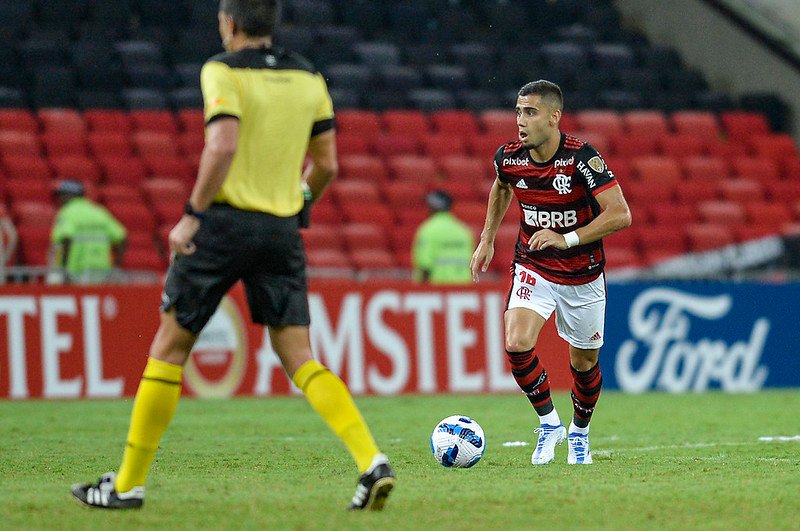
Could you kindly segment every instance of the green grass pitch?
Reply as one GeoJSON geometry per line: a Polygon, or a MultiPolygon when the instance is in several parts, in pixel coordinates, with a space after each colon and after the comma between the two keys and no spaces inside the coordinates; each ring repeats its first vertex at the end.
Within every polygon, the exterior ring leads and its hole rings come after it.
{"type": "MultiPolygon", "coordinates": [[[[800,529],[800,396],[798,389],[747,394],[628,395],[609,392],[602,394],[592,426],[593,466],[567,466],[565,445],[557,448],[555,464],[538,467],[530,465],[531,446],[503,446],[503,442],[531,441],[535,417],[522,395],[359,397],[357,402],[395,468],[399,482],[382,513],[348,513],[345,508],[354,491],[357,474],[349,456],[302,398],[183,400],[161,446],[148,481],[145,507],[138,511],[103,511],[82,509],[69,498],[70,483],[93,480],[118,465],[127,428],[130,401],[0,402],[0,528],[5,529],[444,529],[466,528],[477,529],[800,529]],[[478,420],[487,434],[487,452],[473,469],[447,470],[432,459],[427,440],[437,421],[451,414],[466,414],[478,420]],[[760,437],[795,437],[791,440],[760,441],[760,437]]],[[[567,394],[555,394],[556,405],[566,423],[572,409],[567,394]]]]}

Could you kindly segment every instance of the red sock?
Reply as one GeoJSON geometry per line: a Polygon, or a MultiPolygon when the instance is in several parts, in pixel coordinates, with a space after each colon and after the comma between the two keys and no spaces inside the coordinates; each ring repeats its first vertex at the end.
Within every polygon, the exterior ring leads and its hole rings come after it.
{"type": "Polygon", "coordinates": [[[541,365],[537,356],[533,354],[533,349],[523,352],[514,352],[506,351],[512,370],[512,375],[521,389],[527,396],[539,416],[543,416],[551,412],[554,408],[551,397],[549,380],[546,370],[541,365]]]}
{"type": "Polygon", "coordinates": [[[570,367],[573,378],[573,384],[571,395],[574,411],[573,423],[578,427],[583,428],[587,427],[589,423],[600,394],[602,385],[602,376],[599,364],[599,363],[587,371],[577,371],[574,367],[570,367]]]}

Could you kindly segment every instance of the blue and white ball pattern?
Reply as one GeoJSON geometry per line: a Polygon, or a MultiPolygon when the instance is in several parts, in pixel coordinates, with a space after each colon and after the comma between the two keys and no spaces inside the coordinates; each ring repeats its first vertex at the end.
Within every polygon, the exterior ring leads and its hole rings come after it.
{"type": "Polygon", "coordinates": [[[486,446],[486,441],[483,429],[476,421],[469,417],[462,415],[454,415],[446,418],[439,422],[434,429],[430,439],[431,450],[436,460],[442,465],[449,468],[468,468],[474,466],[484,454],[486,446]]]}

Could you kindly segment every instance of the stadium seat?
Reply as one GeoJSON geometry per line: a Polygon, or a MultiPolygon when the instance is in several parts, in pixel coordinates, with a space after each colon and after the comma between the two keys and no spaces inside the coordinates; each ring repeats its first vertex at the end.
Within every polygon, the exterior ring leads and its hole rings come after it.
{"type": "Polygon", "coordinates": [[[660,137],[656,135],[635,134],[637,135],[624,134],[620,135],[615,135],[608,137],[611,149],[615,156],[629,158],[647,156],[656,154],[660,137]]]}
{"type": "Polygon", "coordinates": [[[776,161],[772,159],[761,157],[744,157],[740,156],[735,158],[731,161],[732,172],[734,176],[739,177],[753,178],[763,182],[780,179],[780,174],[778,165],[776,161]]]}
{"type": "Polygon", "coordinates": [[[769,124],[763,114],[744,111],[725,111],[720,114],[720,121],[725,132],[731,140],[745,142],[754,135],[761,135],[770,132],[769,124]]]}
{"type": "Polygon", "coordinates": [[[100,168],[93,158],[83,155],[66,155],[49,158],[49,162],[53,170],[55,177],[59,179],[74,179],[96,183],[100,181],[102,175],[100,168]]]}
{"type": "Polygon", "coordinates": [[[720,197],[720,185],[726,181],[701,180],[689,180],[680,182],[675,190],[675,196],[677,204],[691,205],[699,201],[703,201],[712,199],[716,199],[720,197]]]}
{"type": "Polygon", "coordinates": [[[161,225],[174,226],[180,219],[184,212],[184,208],[183,203],[174,200],[172,201],[161,201],[154,203],[150,206],[155,216],[157,225],[161,225]]]}
{"type": "Polygon", "coordinates": [[[703,137],[718,140],[721,135],[720,125],[717,116],[712,112],[707,111],[681,110],[672,113],[670,119],[674,130],[676,134],[698,135],[703,137]]]}
{"type": "Polygon", "coordinates": [[[643,156],[632,159],[631,164],[634,174],[638,180],[660,186],[666,183],[677,183],[682,179],[682,175],[680,166],[674,158],[661,156],[643,156]]]}
{"type": "Polygon", "coordinates": [[[374,112],[365,110],[346,109],[336,112],[336,123],[337,133],[351,135],[368,136],[372,137],[377,136],[382,133],[382,127],[379,114],[374,112]]]}
{"type": "Polygon", "coordinates": [[[669,134],[670,130],[668,119],[661,111],[653,110],[638,110],[625,112],[622,116],[623,126],[627,134],[633,136],[649,136],[660,137],[669,134]]]}
{"type": "Polygon", "coordinates": [[[33,113],[27,109],[7,109],[0,108],[0,131],[6,132],[9,131],[16,131],[32,133],[37,133],[39,129],[39,124],[33,113]]]}
{"type": "Polygon", "coordinates": [[[489,270],[495,272],[508,275],[514,256],[516,244],[519,236],[519,224],[502,223],[498,230],[495,239],[495,254],[492,261],[489,265],[489,270]]]}
{"type": "Polygon", "coordinates": [[[179,179],[166,177],[153,177],[142,182],[139,188],[150,203],[153,204],[164,202],[180,202],[182,198],[188,197],[189,191],[185,183],[179,179]]]}
{"type": "Polygon", "coordinates": [[[427,190],[427,185],[415,180],[398,180],[388,182],[382,185],[382,190],[388,204],[396,211],[411,206],[425,204],[425,197],[427,190]]]}
{"type": "Polygon", "coordinates": [[[343,214],[337,205],[333,201],[328,194],[324,194],[322,198],[316,201],[313,205],[311,211],[311,226],[318,223],[325,224],[338,224],[343,222],[344,220],[343,214]]]}
{"type": "Polygon", "coordinates": [[[389,157],[397,155],[418,155],[420,152],[420,143],[418,139],[403,135],[393,134],[383,134],[374,138],[373,144],[373,148],[376,154],[383,157],[389,157]]]}
{"type": "Polygon", "coordinates": [[[345,251],[332,249],[322,249],[306,248],[306,255],[307,263],[310,268],[321,269],[335,269],[343,277],[349,277],[353,275],[354,271],[348,255],[345,251]]]}
{"type": "Polygon", "coordinates": [[[43,132],[40,136],[45,152],[48,157],[68,155],[85,155],[88,153],[87,144],[87,137],[83,134],[69,134],[57,132],[43,132]]]}
{"type": "Polygon", "coordinates": [[[770,199],[775,202],[785,202],[788,204],[800,199],[800,179],[791,180],[769,181],[763,182],[766,192],[770,199]]]}
{"type": "Polygon", "coordinates": [[[495,154],[500,147],[505,143],[515,138],[508,138],[494,134],[481,134],[467,137],[466,141],[469,147],[470,154],[480,158],[486,160],[488,164],[492,163],[495,154]]]}
{"type": "Polygon", "coordinates": [[[487,205],[485,201],[476,201],[464,201],[454,202],[452,209],[452,213],[460,220],[469,225],[478,225],[483,226],[486,217],[487,205]]]}
{"type": "Polygon", "coordinates": [[[106,156],[98,157],[98,161],[104,173],[106,183],[127,184],[139,185],[147,176],[147,171],[144,164],[140,159],[132,157],[106,156]]]}
{"type": "Polygon", "coordinates": [[[42,150],[40,142],[36,133],[26,131],[0,130],[0,157],[15,156],[21,156],[36,157],[40,155],[42,150]]]}
{"type": "Polygon", "coordinates": [[[125,202],[121,203],[115,203],[108,205],[109,211],[129,230],[139,230],[154,233],[156,228],[156,219],[153,212],[143,203],[134,203],[125,202]]]}
{"type": "Polygon", "coordinates": [[[679,187],[679,182],[675,181],[666,181],[662,183],[651,181],[647,182],[638,180],[629,180],[624,184],[623,191],[624,194],[632,205],[646,205],[655,202],[660,202],[668,204],[672,203],[675,197],[675,190],[679,187]]]}
{"type": "Polygon", "coordinates": [[[379,188],[375,180],[353,179],[336,180],[331,183],[327,193],[331,194],[338,204],[367,202],[368,203],[381,202],[381,196],[379,188]]]}
{"type": "Polygon", "coordinates": [[[730,173],[729,165],[727,160],[719,157],[699,156],[690,156],[682,160],[682,167],[688,181],[694,181],[712,181],[728,177],[730,173]]]}
{"type": "Polygon", "coordinates": [[[139,187],[126,184],[110,184],[97,187],[100,199],[104,204],[121,203],[129,202],[134,203],[142,203],[144,199],[139,187]]]}
{"type": "Polygon", "coordinates": [[[452,180],[461,182],[468,181],[474,182],[484,180],[494,175],[494,170],[490,160],[467,156],[451,155],[439,159],[438,164],[443,176],[447,180],[452,180]]]}
{"type": "Polygon", "coordinates": [[[732,227],[725,224],[709,223],[699,223],[690,225],[686,229],[686,233],[689,244],[689,250],[695,252],[702,252],[727,246],[734,243],[734,236],[732,227]]]}
{"type": "Polygon", "coordinates": [[[184,131],[180,133],[177,138],[177,143],[179,152],[188,157],[199,158],[205,146],[205,137],[203,131],[184,131]]]}
{"type": "Polygon", "coordinates": [[[382,112],[382,120],[385,131],[389,134],[396,134],[420,138],[425,136],[430,133],[430,123],[428,118],[424,113],[414,110],[391,110],[382,112]]]}
{"type": "Polygon", "coordinates": [[[151,245],[146,247],[131,247],[127,248],[123,256],[121,267],[127,270],[142,270],[156,272],[161,272],[167,265],[166,261],[155,247],[151,245]]]}
{"type": "Polygon", "coordinates": [[[89,109],[83,112],[84,119],[88,125],[89,131],[98,131],[109,132],[117,134],[131,132],[132,126],[130,118],[127,112],[119,110],[101,109],[89,109]]]}
{"type": "Polygon", "coordinates": [[[738,203],[729,200],[721,199],[719,200],[712,200],[702,201],[697,204],[697,210],[701,221],[706,223],[735,226],[744,223],[746,218],[744,208],[738,203]]]}
{"type": "Polygon", "coordinates": [[[644,266],[644,261],[642,257],[636,249],[629,247],[610,246],[604,246],[604,252],[606,263],[606,268],[612,271],[616,269],[639,268],[644,266]]]}
{"type": "Polygon", "coordinates": [[[615,145],[609,137],[602,133],[594,131],[589,131],[573,130],[568,133],[579,139],[589,143],[593,147],[604,157],[614,154],[614,147],[615,145]]]}
{"type": "Polygon", "coordinates": [[[44,108],[36,111],[44,132],[50,132],[70,134],[81,134],[85,133],[87,129],[86,124],[81,113],[73,109],[59,108],[44,108]]]}
{"type": "Polygon", "coordinates": [[[185,157],[177,155],[168,157],[154,156],[150,156],[142,158],[146,171],[147,175],[155,177],[167,177],[178,178],[188,185],[193,184],[196,176],[196,169],[190,161],[185,157]]]}
{"type": "Polygon", "coordinates": [[[317,250],[324,249],[329,249],[339,251],[345,251],[344,242],[342,236],[342,228],[336,224],[332,224],[312,223],[309,228],[301,231],[304,242],[304,246],[307,251],[311,249],[317,250]]]}
{"type": "Polygon", "coordinates": [[[625,132],[621,116],[618,112],[602,110],[585,110],[575,113],[576,122],[581,130],[598,132],[610,137],[621,135],[625,132]]]}
{"type": "MultiPolygon", "coordinates": [[[[660,207],[652,208],[648,212],[653,221],[653,225],[657,227],[666,227],[675,230],[675,227],[697,222],[699,218],[694,202],[685,202],[675,201],[667,208],[660,207]]],[[[635,221],[638,225],[639,221],[637,217],[635,221]]]]}
{"type": "Polygon", "coordinates": [[[430,113],[430,119],[434,129],[437,133],[462,137],[470,136],[479,133],[479,128],[478,121],[473,113],[465,110],[441,110],[430,113]]]}
{"type": "Polygon", "coordinates": [[[341,179],[350,179],[373,180],[380,182],[388,180],[388,171],[381,157],[365,154],[340,155],[339,162],[339,168],[341,179]]]}
{"type": "Polygon", "coordinates": [[[136,130],[131,135],[131,140],[137,154],[142,158],[155,157],[173,157],[178,155],[178,148],[175,135],[166,132],[162,132],[154,130],[136,130]]]}
{"type": "Polygon", "coordinates": [[[422,150],[424,154],[436,160],[441,157],[453,155],[465,155],[467,151],[467,146],[465,140],[466,135],[460,134],[441,134],[437,133],[425,136],[420,139],[422,146],[422,150]]]}
{"type": "Polygon", "coordinates": [[[381,222],[351,222],[343,224],[340,228],[341,237],[348,251],[352,253],[353,251],[366,248],[373,249],[389,249],[389,244],[386,233],[381,222]]]}
{"type": "Polygon", "coordinates": [[[776,159],[791,158],[798,158],[798,153],[797,146],[793,137],[785,133],[781,134],[755,135],[750,138],[749,143],[756,157],[760,157],[776,159]]]}
{"type": "Polygon", "coordinates": [[[651,226],[645,225],[632,228],[644,256],[650,261],[657,253],[659,257],[679,255],[685,253],[687,249],[687,240],[681,225],[674,224],[660,224],[651,226]]]}
{"type": "Polygon", "coordinates": [[[387,161],[387,165],[393,179],[399,181],[414,181],[422,183],[428,183],[433,181],[437,178],[438,172],[434,161],[429,157],[413,155],[398,155],[396,156],[390,156],[387,161]]]}
{"type": "Polygon", "coordinates": [[[178,124],[173,111],[153,109],[146,110],[141,109],[130,111],[129,116],[134,129],[141,131],[145,130],[176,135],[179,131],[178,124]]]}
{"type": "Polygon", "coordinates": [[[105,156],[128,157],[132,156],[133,152],[129,134],[126,132],[117,132],[109,130],[97,130],[89,132],[87,139],[90,151],[97,159],[105,156]]]}
{"type": "Polygon", "coordinates": [[[742,177],[741,178],[722,180],[719,184],[721,198],[744,204],[753,201],[759,201],[764,199],[765,193],[764,189],[760,181],[750,178],[742,177]]]}
{"type": "Polygon", "coordinates": [[[19,156],[5,155],[2,159],[3,168],[5,175],[10,179],[6,184],[9,193],[13,192],[10,180],[15,179],[36,180],[46,184],[52,176],[52,170],[42,157],[34,156],[19,156]]]}
{"type": "Polygon", "coordinates": [[[423,204],[408,206],[396,211],[397,222],[401,225],[413,225],[417,226],[426,220],[430,214],[428,207],[423,204]]]}
{"type": "Polygon", "coordinates": [[[405,268],[413,268],[412,253],[413,243],[416,232],[420,224],[414,223],[412,224],[401,224],[394,227],[389,232],[389,241],[397,266],[405,268]]]}
{"type": "Polygon", "coordinates": [[[18,245],[20,257],[20,263],[26,265],[47,265],[50,246],[51,227],[41,226],[17,226],[18,240],[18,245]]]}
{"type": "Polygon", "coordinates": [[[502,138],[502,142],[507,142],[518,138],[518,128],[514,110],[486,110],[478,114],[478,120],[483,134],[492,136],[502,138]]]}
{"type": "Polygon", "coordinates": [[[56,208],[54,204],[50,202],[48,197],[44,197],[38,200],[18,200],[13,202],[11,206],[11,212],[17,227],[27,226],[28,227],[44,227],[51,230],[56,213],[56,208]]]}
{"type": "Polygon", "coordinates": [[[371,154],[372,150],[372,142],[374,137],[370,136],[352,133],[342,132],[337,128],[336,140],[337,146],[337,151],[340,156],[349,155],[362,155],[371,154]]]}
{"type": "Polygon", "coordinates": [[[759,226],[768,227],[775,232],[779,232],[782,227],[794,221],[794,218],[788,201],[751,201],[744,205],[747,223],[748,226],[759,226]]]}
{"type": "Polygon", "coordinates": [[[395,222],[396,215],[388,206],[383,203],[348,203],[340,206],[345,219],[349,222],[368,223],[379,223],[385,225],[389,225],[395,222]]]}

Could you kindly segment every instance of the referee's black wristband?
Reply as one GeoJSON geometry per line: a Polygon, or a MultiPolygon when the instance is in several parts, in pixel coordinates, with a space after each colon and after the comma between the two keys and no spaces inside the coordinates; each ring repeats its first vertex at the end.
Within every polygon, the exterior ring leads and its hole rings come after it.
{"type": "Polygon", "coordinates": [[[192,206],[190,201],[187,201],[184,208],[184,214],[197,218],[200,221],[204,221],[206,214],[205,212],[199,212],[195,210],[192,206]]]}

